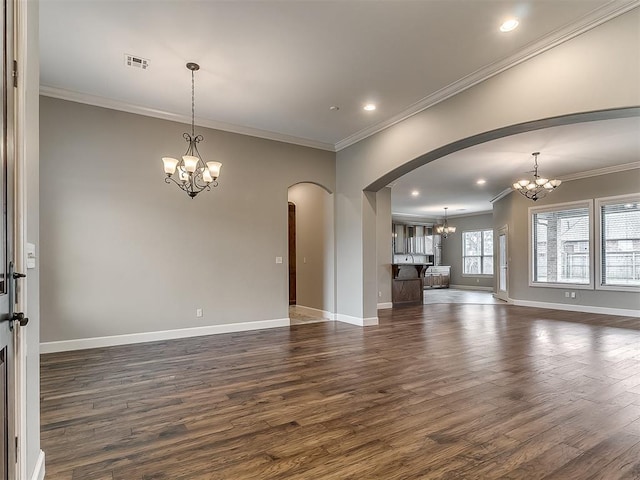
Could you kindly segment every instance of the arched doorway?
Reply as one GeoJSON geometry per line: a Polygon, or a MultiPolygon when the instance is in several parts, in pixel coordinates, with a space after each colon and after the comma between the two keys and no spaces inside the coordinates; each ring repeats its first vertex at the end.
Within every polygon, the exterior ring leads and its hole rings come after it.
{"type": "Polygon", "coordinates": [[[300,182],[288,188],[289,299],[290,317],[305,321],[333,320],[335,308],[334,237],[333,195],[323,187],[309,182],[300,182]]]}
{"type": "MultiPolygon", "coordinates": [[[[514,157],[514,152],[519,152],[522,158],[526,158],[531,145],[545,145],[548,158],[555,159],[554,171],[567,182],[606,175],[638,168],[635,163],[629,163],[625,145],[635,145],[624,140],[636,133],[639,114],[637,107],[569,115],[506,127],[464,139],[428,153],[413,161],[414,168],[425,166],[439,169],[432,179],[450,190],[449,194],[457,199],[463,195],[455,192],[456,182],[446,183],[446,168],[460,171],[473,160],[477,168],[489,151],[494,158],[490,169],[493,173],[491,179],[500,187],[490,195],[492,204],[500,206],[499,215],[490,210],[485,224],[479,225],[479,214],[450,218],[450,222],[459,228],[450,245],[444,263],[457,272],[454,286],[459,290],[479,290],[492,288],[501,300],[517,302],[535,301],[536,290],[529,290],[527,278],[527,208],[531,205],[519,201],[521,197],[512,200],[509,177],[515,178],[519,171],[510,172],[512,165],[500,156],[514,157]],[[474,277],[467,281],[479,282],[477,276],[464,271],[463,233],[493,232],[495,240],[488,254],[493,262],[491,285],[478,287],[458,281],[461,276],[474,277]],[[615,145],[605,142],[615,132],[619,141],[615,145]],[[508,243],[526,247],[507,250],[508,243]],[[513,299],[509,295],[510,285],[515,285],[513,299]],[[519,150],[513,146],[519,142],[525,146],[519,150]],[[514,281],[508,277],[509,273],[516,273],[514,281]],[[516,228],[504,228],[513,224],[517,222],[516,228]],[[516,268],[507,269],[508,262],[516,268]],[[446,160],[447,168],[441,165],[446,160]],[[495,165],[502,161],[504,165],[495,165]]],[[[621,183],[602,177],[602,186],[583,190],[590,193],[571,193],[570,183],[542,202],[574,201],[627,193],[621,183]],[[612,182],[617,185],[617,189],[607,186],[612,182]]],[[[366,187],[372,189],[388,181],[389,176],[366,187]]],[[[582,298],[597,305],[595,296],[584,293],[582,298]]],[[[377,222],[389,220],[379,218],[379,205],[374,204],[377,222]]],[[[397,170],[405,169],[406,165],[397,169],[391,181],[397,187],[397,170]]],[[[383,285],[377,285],[378,292],[382,291],[383,285]]],[[[467,168],[474,174],[478,169],[467,168]]],[[[424,303],[448,303],[452,302],[428,302],[424,303]]],[[[370,238],[364,233],[363,239],[370,238]]],[[[520,170],[527,170],[525,165],[520,170]]]]}

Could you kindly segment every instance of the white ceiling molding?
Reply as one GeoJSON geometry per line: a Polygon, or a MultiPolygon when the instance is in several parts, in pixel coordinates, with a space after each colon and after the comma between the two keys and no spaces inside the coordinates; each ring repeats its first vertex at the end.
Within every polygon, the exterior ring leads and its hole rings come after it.
{"type": "MultiPolygon", "coordinates": [[[[433,216],[416,214],[406,213],[392,212],[392,220],[397,223],[407,222],[413,224],[419,224],[430,225],[441,222],[444,217],[440,216],[433,216]]],[[[455,215],[447,215],[447,219],[470,217],[491,214],[493,210],[489,210],[467,213],[463,213],[455,215]]]]}
{"type": "MultiPolygon", "coordinates": [[[[173,113],[98,96],[48,86],[40,85],[40,95],[100,107],[187,124],[191,124],[191,116],[173,113]]],[[[195,122],[197,126],[271,140],[334,152],[336,147],[331,144],[263,130],[220,122],[196,117],[195,122]]]]}
{"type": "MultiPolygon", "coordinates": [[[[609,174],[636,169],[640,169],[640,162],[632,162],[629,163],[585,171],[558,177],[558,178],[564,182],[609,174]]],[[[506,196],[514,190],[510,186],[489,201],[492,204],[506,196]]]]}
{"type": "Polygon", "coordinates": [[[508,69],[517,65],[606,22],[635,8],[640,6],[640,0],[633,0],[621,2],[611,2],[585,16],[578,21],[545,37],[540,40],[529,45],[516,54],[505,59],[489,65],[449,85],[417,102],[399,114],[389,119],[362,130],[336,143],[334,151],[339,151],[400,122],[461,92],[508,69]]]}
{"type": "Polygon", "coordinates": [[[514,190],[510,187],[509,187],[505,189],[496,196],[490,200],[491,205],[492,204],[500,200],[505,197],[513,191],[514,190]]]}
{"type": "MultiPolygon", "coordinates": [[[[485,80],[527,60],[605,22],[640,6],[640,0],[614,0],[580,18],[571,24],[527,45],[516,54],[488,65],[478,70],[411,105],[395,116],[352,134],[334,144],[282,133],[200,118],[195,119],[199,126],[240,134],[335,152],[341,150],[404,120],[485,80]]],[[[40,88],[41,95],[137,114],[188,124],[191,119],[186,115],[181,115],[162,110],[98,96],[59,88],[43,84],[40,88]]]]}
{"type": "Polygon", "coordinates": [[[572,174],[564,176],[561,176],[558,178],[564,182],[597,176],[614,173],[636,169],[640,168],[640,161],[638,162],[634,162],[618,165],[611,166],[572,174]]]}

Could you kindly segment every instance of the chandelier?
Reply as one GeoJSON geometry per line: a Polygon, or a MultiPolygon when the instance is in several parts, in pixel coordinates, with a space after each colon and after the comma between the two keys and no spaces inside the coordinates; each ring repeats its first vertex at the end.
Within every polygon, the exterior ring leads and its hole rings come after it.
{"type": "Polygon", "coordinates": [[[550,180],[539,175],[538,174],[538,167],[537,158],[540,152],[535,152],[531,154],[534,156],[534,169],[532,172],[534,178],[529,180],[525,179],[519,180],[512,185],[514,189],[529,199],[535,201],[546,196],[548,192],[552,191],[558,187],[562,183],[561,180],[555,179],[550,180]]]}
{"type": "Polygon", "coordinates": [[[446,239],[449,234],[455,233],[457,227],[453,226],[449,226],[447,220],[447,211],[448,207],[444,207],[445,214],[444,215],[444,221],[442,225],[437,225],[436,228],[436,232],[442,235],[444,239],[445,237],[446,239]]]}
{"type": "Polygon", "coordinates": [[[212,186],[219,186],[217,181],[222,164],[218,162],[204,162],[199,153],[197,146],[203,139],[202,135],[195,135],[194,130],[195,119],[194,82],[194,72],[200,69],[198,64],[190,62],[186,64],[186,68],[191,71],[192,88],[191,91],[192,96],[191,109],[191,134],[187,133],[183,134],[184,139],[188,142],[188,147],[181,160],[170,157],[163,157],[164,170],[166,175],[165,179],[165,183],[173,182],[184,191],[192,198],[205,189],[210,190],[212,186]],[[177,179],[173,176],[177,173],[177,179]]]}

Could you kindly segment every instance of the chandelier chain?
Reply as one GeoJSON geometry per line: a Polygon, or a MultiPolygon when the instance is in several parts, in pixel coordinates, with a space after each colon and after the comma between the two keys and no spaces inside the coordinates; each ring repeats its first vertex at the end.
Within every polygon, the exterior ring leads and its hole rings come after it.
{"type": "Polygon", "coordinates": [[[193,138],[195,130],[194,128],[195,120],[195,96],[194,75],[194,70],[191,70],[192,82],[192,87],[191,91],[192,95],[191,110],[192,116],[192,120],[191,124],[192,128],[191,133],[193,138]]]}

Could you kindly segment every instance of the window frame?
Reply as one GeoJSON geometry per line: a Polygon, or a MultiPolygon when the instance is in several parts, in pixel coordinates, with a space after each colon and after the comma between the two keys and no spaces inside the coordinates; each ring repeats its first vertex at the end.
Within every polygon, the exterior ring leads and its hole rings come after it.
{"type": "Polygon", "coordinates": [[[602,240],[602,206],[623,203],[640,203],[640,193],[629,194],[606,197],[595,198],[595,240],[596,238],[595,255],[596,278],[595,287],[596,290],[629,292],[640,292],[640,286],[606,285],[602,285],[602,262],[604,246],[602,240]]]}
{"type": "Polygon", "coordinates": [[[529,207],[527,216],[528,224],[528,283],[529,287],[555,288],[558,289],[569,289],[594,290],[595,269],[594,219],[594,202],[590,199],[585,200],[559,203],[549,205],[529,207]],[[534,229],[533,224],[534,215],[540,213],[554,212],[587,207],[589,224],[588,223],[589,267],[589,283],[571,283],[545,282],[535,281],[535,264],[533,238],[534,229]]]}
{"type": "Polygon", "coordinates": [[[495,245],[493,246],[491,255],[484,255],[484,232],[489,231],[492,233],[492,239],[495,238],[495,233],[493,228],[476,228],[474,229],[466,230],[462,232],[461,240],[462,254],[462,277],[468,277],[491,278],[494,276],[495,268],[495,264],[493,264],[492,273],[488,274],[480,273],[479,274],[473,273],[464,273],[465,265],[465,257],[480,257],[480,268],[482,271],[483,261],[483,257],[490,257],[495,260],[495,245]],[[480,232],[481,234],[481,255],[471,255],[469,256],[465,255],[465,233],[480,232]]]}

